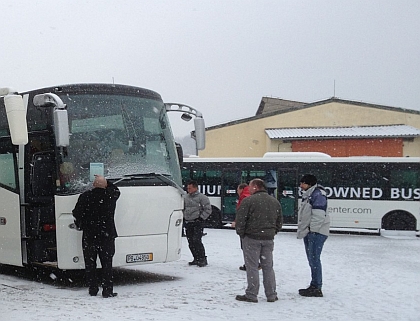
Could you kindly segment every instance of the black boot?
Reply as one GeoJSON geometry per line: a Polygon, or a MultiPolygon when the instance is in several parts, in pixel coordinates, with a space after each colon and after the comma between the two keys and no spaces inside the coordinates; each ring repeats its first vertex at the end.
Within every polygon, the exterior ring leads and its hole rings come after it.
{"type": "Polygon", "coordinates": [[[99,290],[99,288],[97,287],[89,287],[89,295],[92,296],[96,296],[99,290]]]}
{"type": "Polygon", "coordinates": [[[299,289],[299,294],[302,292],[303,293],[307,291],[308,290],[316,289],[317,288],[313,285],[310,285],[308,288],[304,289],[299,289]]]}
{"type": "Polygon", "coordinates": [[[311,285],[306,289],[299,289],[299,293],[301,296],[310,297],[323,297],[323,293],[322,293],[321,289],[314,287],[316,286],[311,285]]]}
{"type": "Polygon", "coordinates": [[[208,257],[203,257],[205,258],[202,258],[198,260],[197,261],[197,266],[202,267],[204,267],[208,265],[207,258],[208,257]]]}
{"type": "Polygon", "coordinates": [[[106,298],[115,297],[119,294],[117,293],[111,292],[109,293],[103,292],[102,294],[103,298],[106,298]]]}

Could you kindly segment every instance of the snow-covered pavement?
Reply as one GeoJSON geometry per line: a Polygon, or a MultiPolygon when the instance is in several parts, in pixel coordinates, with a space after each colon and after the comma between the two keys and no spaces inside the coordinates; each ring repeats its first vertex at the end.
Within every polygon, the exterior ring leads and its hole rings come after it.
{"type": "Polygon", "coordinates": [[[1,305],[0,320],[36,321],[95,320],[107,321],[126,320],[324,320],[420,320],[420,238],[404,239],[393,239],[376,236],[344,235],[331,235],[325,245],[322,257],[324,273],[324,298],[305,298],[298,295],[297,290],[308,285],[309,271],[302,242],[291,232],[280,233],[276,236],[274,258],[279,298],[279,302],[267,303],[261,284],[258,304],[235,301],[236,294],[243,294],[246,286],[246,273],[237,269],[243,262],[238,238],[233,230],[220,230],[206,229],[208,235],[203,238],[208,257],[209,265],[203,268],[187,266],[191,256],[184,237],[182,259],[171,263],[138,266],[116,270],[115,291],[120,294],[116,298],[89,297],[80,275],[70,275],[71,281],[63,282],[48,273],[36,279],[32,276],[20,276],[10,267],[0,267],[0,299],[1,305]]]}

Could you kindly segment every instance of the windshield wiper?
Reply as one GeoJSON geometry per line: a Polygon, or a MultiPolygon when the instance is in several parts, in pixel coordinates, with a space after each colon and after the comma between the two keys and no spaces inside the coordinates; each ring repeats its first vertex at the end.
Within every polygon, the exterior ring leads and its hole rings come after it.
{"type": "Polygon", "coordinates": [[[176,182],[169,178],[171,176],[167,174],[154,173],[150,172],[152,173],[145,173],[131,174],[123,175],[123,177],[113,183],[116,184],[124,180],[128,180],[145,178],[154,177],[158,179],[168,185],[176,188],[180,191],[182,195],[186,193],[176,182]]]}

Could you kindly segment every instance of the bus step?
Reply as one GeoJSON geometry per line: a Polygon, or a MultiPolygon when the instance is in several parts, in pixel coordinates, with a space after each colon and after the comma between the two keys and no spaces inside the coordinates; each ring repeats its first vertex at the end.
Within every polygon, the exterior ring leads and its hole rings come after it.
{"type": "Polygon", "coordinates": [[[51,261],[53,262],[57,261],[57,247],[46,248],[46,257],[47,261],[51,261]]]}
{"type": "Polygon", "coordinates": [[[47,267],[58,268],[58,262],[33,262],[33,265],[47,267]]]}

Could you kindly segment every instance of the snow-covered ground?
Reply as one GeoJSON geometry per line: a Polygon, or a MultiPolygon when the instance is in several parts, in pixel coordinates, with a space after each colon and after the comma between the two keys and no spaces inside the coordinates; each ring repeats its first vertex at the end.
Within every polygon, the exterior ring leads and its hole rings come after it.
{"type": "Polygon", "coordinates": [[[299,296],[297,290],[307,286],[309,281],[309,271],[302,242],[291,232],[283,232],[276,236],[274,257],[279,299],[276,303],[267,303],[261,284],[258,304],[235,301],[235,295],[244,293],[246,285],[246,273],[237,269],[243,262],[238,238],[233,230],[220,230],[206,229],[208,235],[203,238],[208,257],[209,265],[203,268],[187,266],[191,256],[184,237],[182,259],[171,263],[138,266],[116,270],[115,291],[119,293],[118,297],[106,299],[88,296],[87,289],[83,287],[80,275],[71,276],[72,282],[53,281],[47,274],[34,281],[33,276],[18,276],[14,270],[7,267],[0,267],[0,320],[34,321],[95,320],[107,321],[126,320],[324,320],[420,320],[420,238],[394,239],[375,236],[345,235],[331,235],[325,245],[322,257],[324,272],[324,298],[307,298],[299,296]]]}

